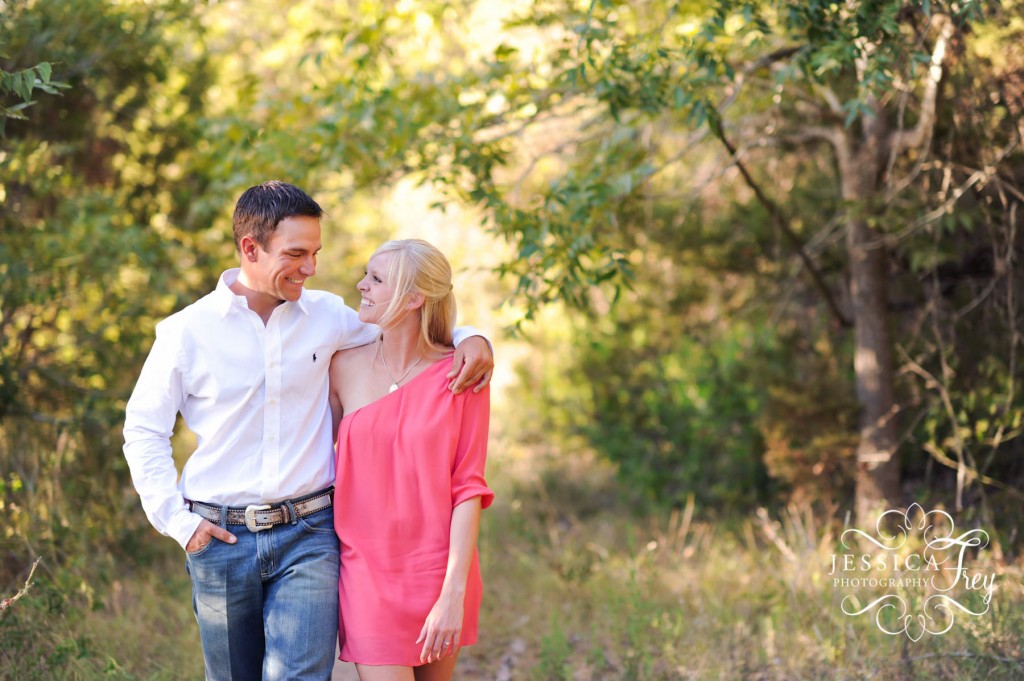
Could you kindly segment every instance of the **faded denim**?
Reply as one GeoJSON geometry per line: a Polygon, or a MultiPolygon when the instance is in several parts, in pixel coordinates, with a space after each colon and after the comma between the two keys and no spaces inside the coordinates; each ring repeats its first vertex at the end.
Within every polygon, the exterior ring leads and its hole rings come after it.
{"type": "Polygon", "coordinates": [[[328,681],[332,674],[338,627],[339,544],[333,526],[333,508],[328,508],[296,521],[254,533],[241,524],[226,527],[238,538],[233,546],[216,540],[186,557],[186,566],[193,584],[193,605],[200,631],[208,681],[328,681]]]}

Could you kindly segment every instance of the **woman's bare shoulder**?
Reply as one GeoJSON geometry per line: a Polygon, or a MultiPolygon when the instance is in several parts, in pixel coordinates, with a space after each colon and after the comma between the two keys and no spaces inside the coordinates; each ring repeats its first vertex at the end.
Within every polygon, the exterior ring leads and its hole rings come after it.
{"type": "Polygon", "coordinates": [[[335,353],[331,360],[331,367],[332,371],[336,369],[343,371],[352,368],[365,365],[372,361],[377,343],[371,343],[366,345],[340,350],[335,353]]]}

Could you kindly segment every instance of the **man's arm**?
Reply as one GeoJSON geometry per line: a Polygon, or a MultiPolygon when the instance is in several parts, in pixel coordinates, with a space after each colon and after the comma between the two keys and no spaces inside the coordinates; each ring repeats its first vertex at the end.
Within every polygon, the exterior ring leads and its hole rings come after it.
{"type": "MultiPolygon", "coordinates": [[[[190,511],[177,487],[177,471],[174,464],[170,440],[177,415],[183,405],[182,375],[178,344],[158,333],[126,409],[124,432],[125,444],[123,450],[130,469],[133,483],[140,497],[143,508],[152,525],[163,534],[171,536],[185,549],[201,524],[205,523],[229,537],[230,533],[209,523],[190,511]]],[[[209,528],[206,533],[216,536],[209,528]]]]}
{"type": "Polygon", "coordinates": [[[457,394],[469,386],[473,386],[473,392],[479,392],[489,384],[494,369],[493,350],[489,340],[473,327],[458,327],[454,333],[455,351],[452,368],[446,377],[455,379],[449,383],[448,388],[457,394]]]}

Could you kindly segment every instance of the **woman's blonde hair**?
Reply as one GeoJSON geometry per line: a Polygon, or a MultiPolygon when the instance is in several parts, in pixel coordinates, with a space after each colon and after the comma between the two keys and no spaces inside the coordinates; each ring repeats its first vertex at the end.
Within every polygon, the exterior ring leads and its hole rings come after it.
{"type": "Polygon", "coordinates": [[[442,252],[430,243],[419,239],[390,240],[380,246],[371,257],[388,252],[391,256],[385,276],[393,291],[393,295],[378,325],[385,330],[405,314],[405,304],[412,293],[420,293],[425,301],[421,309],[421,331],[418,346],[423,353],[429,350],[443,352],[452,348],[453,334],[457,311],[453,290],[451,266],[442,252]]]}

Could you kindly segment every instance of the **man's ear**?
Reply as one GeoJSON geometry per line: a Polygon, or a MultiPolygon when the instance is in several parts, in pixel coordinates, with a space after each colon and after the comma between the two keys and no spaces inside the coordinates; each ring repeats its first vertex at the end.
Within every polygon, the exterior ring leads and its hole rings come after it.
{"type": "Polygon", "coordinates": [[[252,262],[256,262],[259,246],[251,236],[247,235],[240,238],[239,245],[240,258],[244,261],[252,262]]]}

